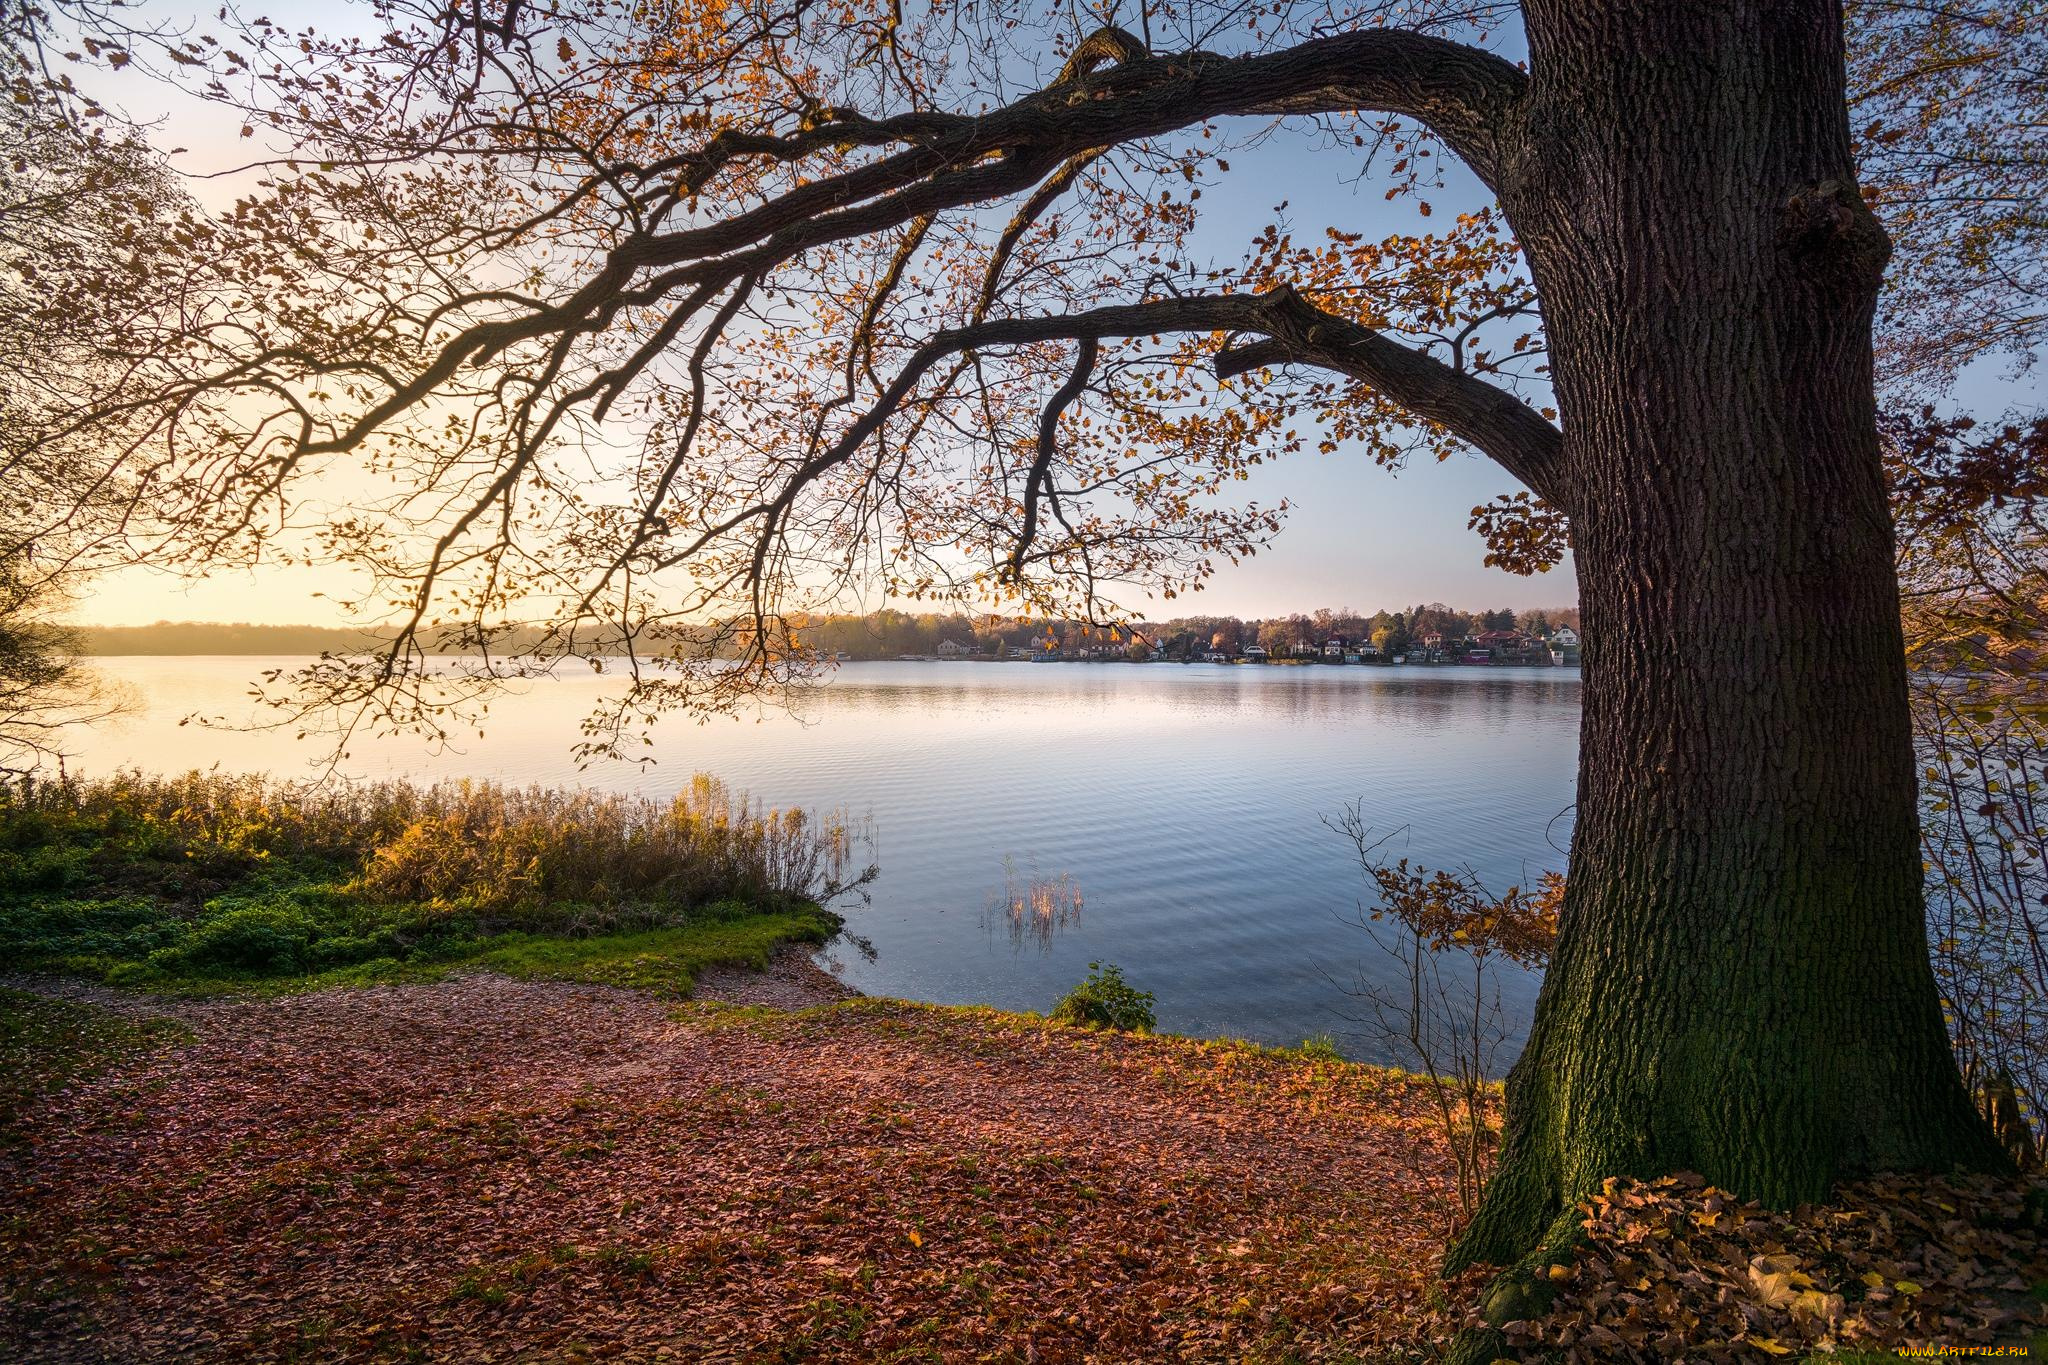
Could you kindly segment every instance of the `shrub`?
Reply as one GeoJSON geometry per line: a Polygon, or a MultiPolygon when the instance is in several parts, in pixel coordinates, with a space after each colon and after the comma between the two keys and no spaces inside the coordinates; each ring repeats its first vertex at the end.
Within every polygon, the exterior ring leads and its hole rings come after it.
{"type": "Polygon", "coordinates": [[[213,904],[214,916],[198,924],[182,941],[150,953],[148,963],[160,972],[179,973],[216,971],[293,974],[355,964],[379,958],[406,956],[406,948],[395,925],[389,924],[360,928],[344,917],[320,913],[323,907],[294,898],[213,904]]]}
{"type": "Polygon", "coordinates": [[[259,903],[239,906],[199,926],[183,944],[158,950],[150,956],[151,964],[167,972],[195,968],[218,968],[240,971],[295,972],[312,965],[314,944],[322,937],[321,925],[292,906],[259,903]]]}
{"type": "Polygon", "coordinates": [[[1058,1002],[1050,1016],[1054,1022],[1073,1026],[1135,1032],[1149,1032],[1155,1027],[1154,994],[1131,987],[1117,966],[1091,962],[1088,977],[1058,1002]]]}
{"type": "Polygon", "coordinates": [[[2022,1168],[2039,1168],[2048,1136],[2048,961],[2041,948],[2048,925],[2048,712],[2032,711],[1943,678],[1915,683],[1915,716],[1923,759],[1921,824],[1930,948],[1958,1065],[1982,1112],[2022,1168]]]}
{"type": "Polygon", "coordinates": [[[83,879],[79,875],[86,856],[84,850],[43,847],[27,847],[20,853],[0,851],[0,890],[8,891],[44,893],[60,891],[72,882],[83,879]]]}
{"type": "Polygon", "coordinates": [[[158,948],[173,945],[185,935],[188,926],[185,920],[167,917],[160,907],[141,897],[66,900],[42,897],[0,903],[0,960],[10,963],[57,957],[139,958],[158,948]]]}
{"type": "Polygon", "coordinates": [[[1496,897],[1473,872],[1436,870],[1387,859],[1356,802],[1328,824],[1353,842],[1362,872],[1378,894],[1377,906],[1360,909],[1358,923],[1396,967],[1388,986],[1361,979],[1357,994],[1371,1007],[1370,1015],[1352,1017],[1371,1026],[1383,1047],[1426,1080],[1439,1126],[1453,1159],[1460,1202],[1452,1233],[1471,1217],[1494,1166],[1503,1093],[1496,1081],[1498,1056],[1511,1037],[1499,987],[1502,963],[1533,970],[1546,964],[1556,940],[1565,884],[1562,874],[1545,873],[1534,888],[1513,887],[1496,897]]]}

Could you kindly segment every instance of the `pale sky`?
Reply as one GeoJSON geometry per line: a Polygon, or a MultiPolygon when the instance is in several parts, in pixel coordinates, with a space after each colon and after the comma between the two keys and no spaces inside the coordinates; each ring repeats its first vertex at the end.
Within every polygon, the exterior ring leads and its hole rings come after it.
{"type": "MultiPolygon", "coordinates": [[[[1478,455],[1416,465],[1394,476],[1353,448],[1328,456],[1306,453],[1258,469],[1242,494],[1268,507],[1286,498],[1294,507],[1275,545],[1244,564],[1222,564],[1204,592],[1155,607],[1153,617],[1224,613],[1253,618],[1338,605],[1368,610],[1439,601],[1466,608],[1559,606],[1577,600],[1571,561],[1544,575],[1526,579],[1482,566],[1483,544],[1465,525],[1472,508],[1518,485],[1478,455]]],[[[1319,239],[1326,223],[1376,237],[1425,227],[1409,201],[1386,203],[1383,183],[1354,183],[1360,153],[1311,147],[1306,136],[1281,135],[1232,160],[1233,171],[1208,200],[1199,246],[1221,263],[1234,263],[1275,206],[1286,199],[1298,242],[1319,239]]],[[[350,580],[333,570],[265,568],[255,573],[232,571],[195,582],[139,569],[108,577],[78,606],[76,619],[91,624],[139,624],[165,619],[342,625],[344,617],[331,599],[349,595],[350,580]]],[[[193,149],[176,160],[187,171],[217,170],[251,153],[252,143],[238,138],[241,118],[154,90],[124,96],[133,116],[161,116],[160,144],[193,149]]],[[[2010,380],[1989,364],[1966,376],[1955,396],[1966,407],[1986,413],[2041,402],[2037,379],[2010,380]]],[[[1433,199],[1438,222],[1485,201],[1467,176],[1433,199]]],[[[233,196],[230,184],[195,180],[194,193],[216,204],[233,196]]]]}

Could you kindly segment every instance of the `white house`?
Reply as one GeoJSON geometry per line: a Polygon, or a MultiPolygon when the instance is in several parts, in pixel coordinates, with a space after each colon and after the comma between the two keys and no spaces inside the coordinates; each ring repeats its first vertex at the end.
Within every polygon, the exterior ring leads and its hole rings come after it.
{"type": "Polygon", "coordinates": [[[1548,642],[1553,648],[1577,648],[1580,644],[1580,636],[1568,624],[1558,627],[1550,636],[1548,642]]]}

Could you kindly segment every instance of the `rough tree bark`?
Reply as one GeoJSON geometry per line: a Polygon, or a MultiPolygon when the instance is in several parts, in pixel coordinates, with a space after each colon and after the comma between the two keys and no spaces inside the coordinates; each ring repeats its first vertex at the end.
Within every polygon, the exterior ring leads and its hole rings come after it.
{"type": "Polygon", "coordinates": [[[1561,1211],[1607,1176],[1691,1169],[1740,1194],[1780,1203],[1824,1196],[1837,1178],[1883,1169],[1996,1168],[2002,1158],[1966,1098],[1948,1049],[1924,937],[1912,751],[1890,533],[1875,425],[1870,322],[1888,243],[1857,192],[1847,126],[1840,13],[1832,0],[1643,5],[1630,0],[1533,0],[1525,6],[1532,78],[1515,155],[1498,186],[1542,296],[1564,439],[1553,498],[1571,517],[1585,624],[1585,704],[1572,867],[1560,938],[1527,1045],[1508,1082],[1507,1133],[1499,1171],[1451,1264],[1512,1261],[1532,1249],[1561,1211]]]}

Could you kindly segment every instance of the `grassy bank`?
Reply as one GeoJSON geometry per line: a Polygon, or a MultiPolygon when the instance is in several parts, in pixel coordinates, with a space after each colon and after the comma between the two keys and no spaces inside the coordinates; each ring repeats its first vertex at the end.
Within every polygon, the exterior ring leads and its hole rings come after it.
{"type": "Polygon", "coordinates": [[[260,779],[194,774],[26,784],[0,794],[0,960],[16,971],[70,975],[161,992],[277,991],[435,977],[472,965],[522,977],[561,977],[687,993],[694,973],[710,965],[761,963],[781,943],[824,941],[839,925],[822,904],[869,874],[850,871],[858,839],[843,821],[757,809],[704,777],[672,801],[472,784],[299,787],[260,779]]]}

